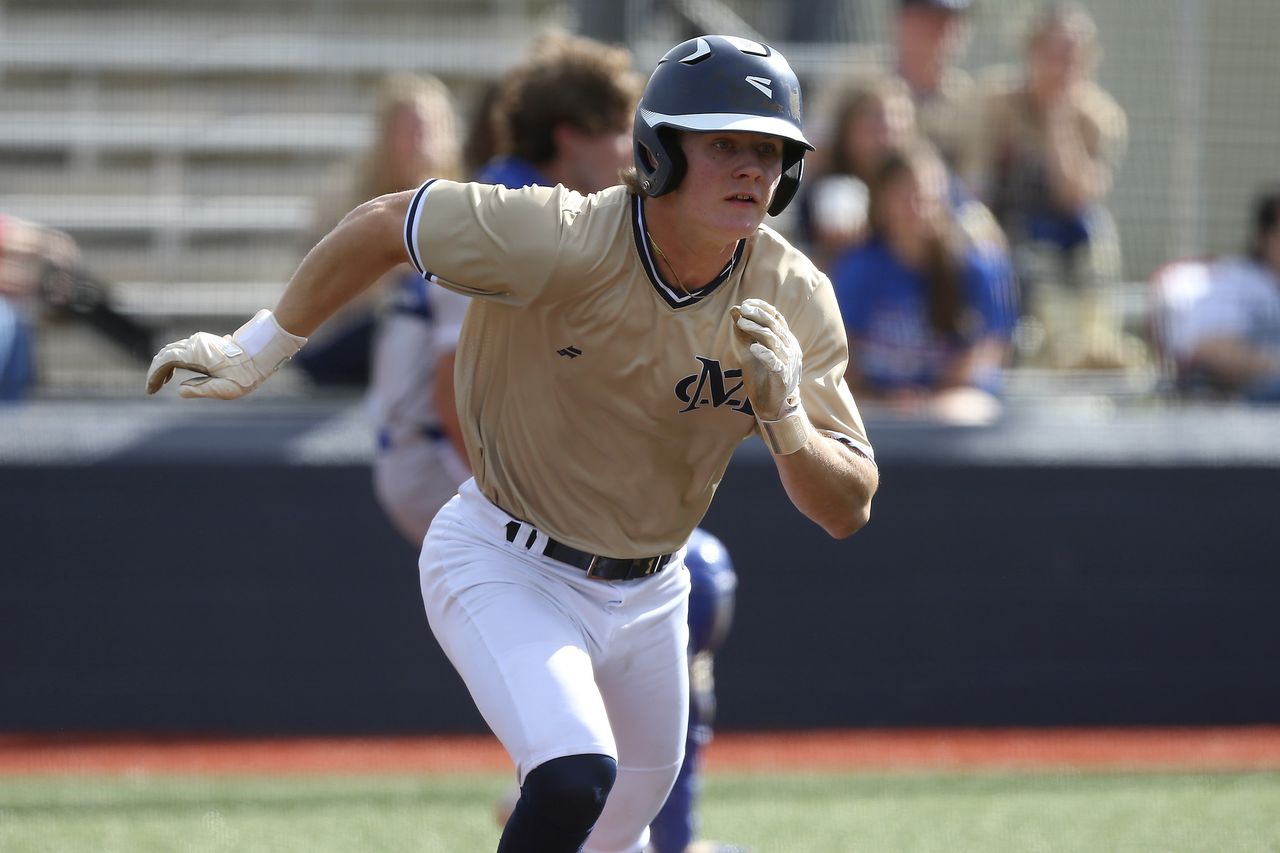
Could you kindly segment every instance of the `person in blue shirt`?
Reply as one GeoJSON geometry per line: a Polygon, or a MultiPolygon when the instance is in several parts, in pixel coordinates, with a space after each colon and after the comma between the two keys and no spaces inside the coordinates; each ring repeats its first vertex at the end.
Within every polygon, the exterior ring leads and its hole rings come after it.
{"type": "Polygon", "coordinates": [[[998,414],[1003,371],[1017,314],[1015,295],[1005,255],[975,239],[961,220],[964,211],[949,198],[948,171],[934,148],[924,142],[914,142],[887,155],[876,170],[870,190],[868,242],[839,256],[831,274],[849,338],[850,358],[846,378],[860,402],[882,402],[902,414],[982,422],[998,414]]]}
{"type": "Polygon", "coordinates": [[[632,115],[643,81],[632,69],[630,53],[624,49],[554,33],[535,42],[528,60],[509,74],[496,95],[493,106],[499,150],[503,152],[486,163],[477,173],[474,180],[512,187],[559,184],[583,192],[591,192],[618,184],[620,166],[630,163],[632,156],[632,115]]]}

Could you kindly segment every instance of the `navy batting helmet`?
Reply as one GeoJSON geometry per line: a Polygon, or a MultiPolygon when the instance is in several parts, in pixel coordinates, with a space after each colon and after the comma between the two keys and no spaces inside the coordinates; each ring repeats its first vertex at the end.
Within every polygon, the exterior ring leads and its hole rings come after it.
{"type": "Polygon", "coordinates": [[[784,138],[783,174],[768,211],[775,216],[782,212],[797,192],[802,173],[804,153],[814,148],[803,134],[801,95],[798,79],[783,56],[765,44],[731,36],[708,35],[689,40],[668,51],[650,77],[637,110],[633,131],[634,157],[641,186],[650,197],[674,191],[684,175],[686,164],[675,131],[745,131],[762,133],[784,138]]]}
{"type": "Polygon", "coordinates": [[[690,574],[691,584],[688,618],[691,654],[718,650],[728,632],[732,622],[737,586],[737,577],[726,548],[721,540],[701,528],[696,528],[689,539],[684,562],[690,574]]]}

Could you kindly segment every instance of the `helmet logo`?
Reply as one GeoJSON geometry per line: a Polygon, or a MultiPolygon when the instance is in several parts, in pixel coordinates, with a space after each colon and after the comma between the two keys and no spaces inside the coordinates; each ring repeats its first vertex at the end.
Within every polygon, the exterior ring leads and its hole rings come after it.
{"type": "Polygon", "coordinates": [[[745,81],[760,91],[768,97],[772,98],[773,94],[771,86],[772,82],[770,78],[749,75],[745,77],[745,81]]]}
{"type": "Polygon", "coordinates": [[[712,50],[705,38],[698,38],[693,52],[679,61],[686,64],[694,64],[710,55],[712,50]]]}
{"type": "Polygon", "coordinates": [[[768,46],[753,40],[731,36],[724,36],[723,39],[735,47],[744,54],[768,57],[771,52],[768,46]]]}

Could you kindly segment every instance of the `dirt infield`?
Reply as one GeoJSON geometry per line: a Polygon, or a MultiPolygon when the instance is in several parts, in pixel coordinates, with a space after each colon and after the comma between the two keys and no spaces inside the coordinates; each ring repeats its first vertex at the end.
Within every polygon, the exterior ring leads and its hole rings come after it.
{"type": "MultiPolygon", "coordinates": [[[[1228,728],[1038,729],[969,730],[861,730],[790,733],[720,733],[705,753],[708,770],[761,771],[796,770],[973,769],[1280,770],[1280,726],[1228,728]]],[[[100,774],[147,773],[165,774],[421,773],[503,771],[511,766],[499,745],[491,737],[455,736],[352,738],[247,738],[0,734],[0,774],[100,774]]]]}

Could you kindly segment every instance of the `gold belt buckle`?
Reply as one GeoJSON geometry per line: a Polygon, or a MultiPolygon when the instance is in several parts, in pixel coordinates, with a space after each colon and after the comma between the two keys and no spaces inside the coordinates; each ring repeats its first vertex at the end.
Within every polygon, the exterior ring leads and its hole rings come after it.
{"type": "Polygon", "coordinates": [[[595,569],[597,564],[601,558],[597,555],[592,555],[592,558],[586,570],[586,575],[589,579],[601,581],[607,581],[608,579],[595,574],[595,569]]]}

